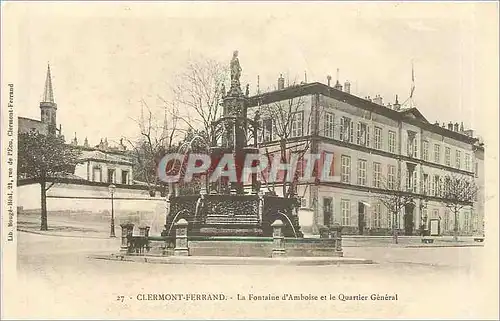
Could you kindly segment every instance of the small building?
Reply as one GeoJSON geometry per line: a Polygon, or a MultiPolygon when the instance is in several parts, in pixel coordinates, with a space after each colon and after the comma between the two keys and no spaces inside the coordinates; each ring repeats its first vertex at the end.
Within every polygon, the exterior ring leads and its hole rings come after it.
{"type": "MultiPolygon", "coordinates": [[[[98,215],[109,215],[110,198],[109,185],[114,184],[116,188],[114,193],[115,201],[115,209],[119,221],[120,215],[134,215],[146,212],[154,216],[161,229],[164,222],[165,199],[160,194],[162,190],[158,187],[153,188],[156,194],[152,194],[151,187],[144,183],[134,181],[134,174],[133,170],[134,160],[133,155],[127,150],[122,141],[116,146],[111,146],[106,138],[102,139],[97,145],[91,146],[85,137],[83,144],[79,144],[76,135],[69,144],[81,151],[79,162],[75,167],[74,172],[55,177],[47,192],[47,208],[49,213],[89,213],[98,215]]],[[[36,132],[45,135],[62,135],[62,126],[57,127],[57,104],[55,103],[50,66],[48,66],[43,97],[40,103],[41,120],[18,117],[18,133],[36,132]]],[[[34,179],[18,178],[18,205],[24,213],[40,212],[40,185],[34,179]]]]}

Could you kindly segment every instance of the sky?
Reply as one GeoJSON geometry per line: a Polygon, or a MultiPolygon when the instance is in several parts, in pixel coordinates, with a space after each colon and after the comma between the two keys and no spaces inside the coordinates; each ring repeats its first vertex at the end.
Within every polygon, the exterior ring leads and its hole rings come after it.
{"type": "Polygon", "coordinates": [[[50,61],[55,100],[58,106],[57,116],[67,140],[73,139],[75,131],[80,143],[87,137],[93,146],[103,137],[114,143],[121,137],[136,137],[139,129],[133,119],[139,119],[142,98],[151,106],[162,107],[157,95],[169,99],[176,77],[191,59],[205,57],[229,64],[233,51],[238,50],[242,73],[241,84],[249,83],[251,94],[256,93],[256,81],[259,74],[261,90],[274,87],[280,74],[291,81],[302,81],[306,72],[308,82],[325,82],[328,74],[336,81],[338,68],[340,82],[351,81],[351,93],[361,97],[381,95],[385,102],[393,103],[396,93],[403,101],[408,97],[411,86],[411,67],[413,62],[415,74],[414,100],[417,107],[430,122],[462,122],[483,136],[487,135],[485,123],[499,112],[493,102],[497,96],[498,44],[497,3],[435,3],[275,2],[133,3],[53,3],[37,2],[33,3],[3,3],[2,31],[3,65],[9,73],[3,79],[15,84],[17,112],[19,116],[40,119],[39,105],[43,92],[47,66],[50,61]]]}

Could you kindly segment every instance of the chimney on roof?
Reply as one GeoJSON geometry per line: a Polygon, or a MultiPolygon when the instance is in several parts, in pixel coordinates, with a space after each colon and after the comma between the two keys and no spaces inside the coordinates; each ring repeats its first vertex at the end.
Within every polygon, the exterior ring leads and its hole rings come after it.
{"type": "Polygon", "coordinates": [[[373,100],[373,102],[379,105],[382,105],[383,107],[383,100],[381,96],[380,95],[376,95],[376,96],[373,100]]]}
{"type": "Polygon", "coordinates": [[[462,121],[460,127],[460,132],[464,132],[464,125],[462,121]]]}
{"type": "Polygon", "coordinates": [[[342,91],[342,86],[339,81],[339,70],[337,67],[337,78],[336,83],[334,87],[336,89],[340,91],[342,91]]]}
{"type": "Polygon", "coordinates": [[[459,131],[459,123],[458,122],[454,124],[454,131],[457,132],[459,131]]]}
{"type": "Polygon", "coordinates": [[[278,79],[278,90],[280,90],[284,89],[285,85],[285,81],[281,73],[280,76],[278,79]]]}
{"type": "Polygon", "coordinates": [[[450,121],[448,124],[448,125],[447,129],[451,131],[453,131],[453,123],[450,121]]]}
{"type": "Polygon", "coordinates": [[[351,85],[349,81],[347,81],[349,80],[345,81],[344,86],[344,92],[345,92],[349,94],[350,94],[350,87],[351,85]]]}
{"type": "Polygon", "coordinates": [[[331,80],[332,78],[329,74],[327,77],[327,83],[330,88],[331,85],[331,80]]]}
{"type": "Polygon", "coordinates": [[[398,99],[398,95],[396,95],[395,100],[395,104],[394,102],[393,108],[395,111],[399,111],[401,107],[401,105],[399,103],[398,99]]]}
{"type": "Polygon", "coordinates": [[[437,120],[434,124],[434,125],[439,126],[439,122],[437,120]]]}

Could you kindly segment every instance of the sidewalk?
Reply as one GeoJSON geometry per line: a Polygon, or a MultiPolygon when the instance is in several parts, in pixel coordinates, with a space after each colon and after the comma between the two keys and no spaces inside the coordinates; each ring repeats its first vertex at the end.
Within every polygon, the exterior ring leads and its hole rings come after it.
{"type": "Polygon", "coordinates": [[[160,264],[184,264],[207,265],[281,265],[304,266],[334,265],[347,264],[375,264],[372,260],[359,258],[345,257],[283,257],[277,258],[255,257],[242,257],[208,256],[149,256],[127,255],[111,254],[113,255],[90,255],[89,258],[103,260],[160,264]]]}
{"type": "Polygon", "coordinates": [[[343,247],[399,247],[403,248],[407,247],[412,248],[441,247],[483,247],[486,241],[478,242],[474,241],[474,237],[467,236],[459,237],[458,241],[454,241],[452,236],[446,236],[424,237],[427,239],[432,239],[434,243],[422,243],[422,236],[398,236],[398,244],[395,244],[392,236],[375,236],[353,235],[343,235],[343,247]]]}
{"type": "MultiPolygon", "coordinates": [[[[34,219],[26,217],[18,218],[17,227],[17,231],[41,235],[65,237],[86,238],[109,239],[109,235],[110,231],[109,226],[105,226],[101,224],[94,224],[75,222],[69,222],[61,220],[51,219],[49,218],[48,231],[41,231],[39,219],[34,219]]],[[[115,228],[116,233],[120,233],[119,228],[115,228]]]]}
{"type": "Polygon", "coordinates": [[[81,238],[104,239],[110,239],[109,235],[105,236],[104,233],[94,233],[72,232],[66,232],[49,229],[48,231],[35,230],[31,229],[27,229],[18,227],[17,230],[19,232],[29,233],[33,234],[49,236],[65,237],[76,238],[81,238]]]}

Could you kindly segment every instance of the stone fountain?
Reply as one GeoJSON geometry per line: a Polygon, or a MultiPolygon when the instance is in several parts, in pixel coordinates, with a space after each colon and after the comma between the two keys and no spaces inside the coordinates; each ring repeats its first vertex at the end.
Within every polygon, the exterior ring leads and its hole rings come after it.
{"type": "MultiPolygon", "coordinates": [[[[206,180],[199,193],[191,195],[179,195],[176,188],[170,188],[170,194],[167,198],[167,211],[165,228],[160,236],[149,236],[149,226],[139,226],[139,235],[134,235],[134,224],[121,224],[121,246],[119,255],[112,255],[110,259],[125,260],[139,260],[143,262],[184,263],[195,262],[206,264],[267,264],[271,261],[282,262],[279,258],[292,260],[286,262],[301,265],[310,264],[367,263],[362,260],[343,258],[341,227],[336,225],[320,238],[305,238],[300,230],[298,215],[299,201],[294,197],[288,198],[262,192],[256,173],[252,173],[250,181],[245,185],[244,179],[231,182],[224,176],[210,183],[206,180]],[[250,259],[241,260],[242,256],[250,259]],[[187,261],[180,258],[189,257],[187,261]]],[[[222,155],[232,154],[237,177],[241,177],[245,157],[250,154],[259,154],[257,140],[258,118],[251,119],[247,118],[248,94],[248,86],[245,95],[240,88],[241,67],[235,50],[231,64],[231,86],[228,92],[223,94],[223,116],[212,124],[214,131],[220,139],[214,139],[208,147],[212,162],[220,160],[222,155]],[[249,144],[247,138],[253,136],[249,144]]],[[[215,167],[210,167],[205,175],[210,176],[215,167]]]]}
{"type": "MultiPolygon", "coordinates": [[[[223,177],[216,182],[204,185],[198,195],[180,195],[170,194],[167,199],[168,204],[165,228],[162,234],[165,237],[173,237],[175,233],[174,224],[181,219],[185,219],[188,223],[189,234],[193,236],[257,236],[268,237],[272,236],[273,230],[270,224],[279,219],[284,223],[283,231],[284,237],[303,238],[298,219],[298,199],[294,197],[288,198],[263,193],[260,189],[261,184],[257,178],[257,174],[251,174],[251,185],[246,188],[243,181],[229,182],[223,177]]],[[[247,154],[259,154],[257,142],[258,118],[251,119],[247,118],[248,94],[248,87],[244,95],[240,83],[241,69],[238,58],[238,52],[234,51],[230,66],[231,74],[231,86],[227,93],[223,92],[223,112],[222,117],[213,123],[213,132],[219,133],[220,140],[214,139],[211,143],[210,149],[211,159],[220,159],[221,155],[233,154],[235,161],[236,172],[239,178],[243,169],[243,162],[247,154]],[[251,132],[253,138],[248,143],[247,138],[251,132]]]]}

